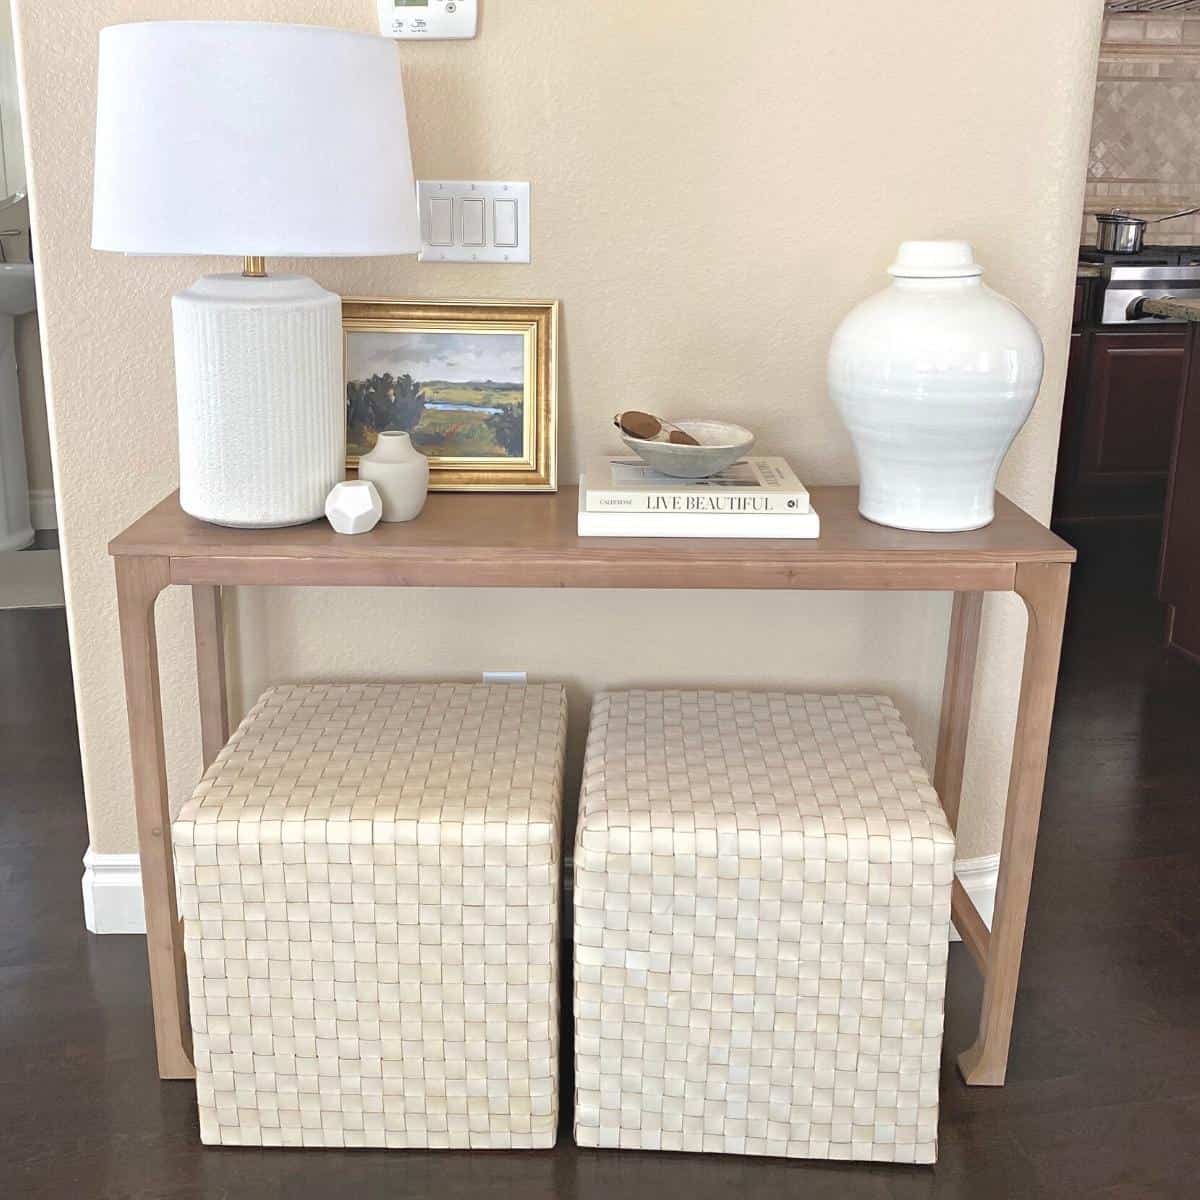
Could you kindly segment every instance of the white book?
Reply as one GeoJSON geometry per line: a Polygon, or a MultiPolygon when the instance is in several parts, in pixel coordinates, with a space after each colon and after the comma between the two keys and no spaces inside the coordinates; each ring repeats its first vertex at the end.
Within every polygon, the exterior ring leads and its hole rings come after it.
{"type": "Polygon", "coordinates": [[[809,494],[783,457],[746,457],[716,475],[700,480],[678,479],[658,473],[637,457],[608,456],[589,465],[580,488],[586,493],[584,505],[586,511],[679,514],[732,514],[742,516],[769,514],[800,514],[811,510],[809,494]]]}
{"type": "Polygon", "coordinates": [[[588,511],[585,507],[584,478],[581,476],[577,531],[580,536],[637,538],[642,537],[686,538],[814,539],[820,535],[819,515],[813,510],[803,513],[769,513],[751,514],[733,513],[588,511]]]}

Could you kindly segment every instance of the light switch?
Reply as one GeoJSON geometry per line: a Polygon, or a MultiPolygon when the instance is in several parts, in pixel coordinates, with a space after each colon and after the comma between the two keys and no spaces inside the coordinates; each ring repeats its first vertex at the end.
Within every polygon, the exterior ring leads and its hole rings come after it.
{"type": "Polygon", "coordinates": [[[477,0],[377,0],[380,30],[384,37],[421,40],[474,38],[477,27],[477,0]]]}
{"type": "Polygon", "coordinates": [[[462,198],[459,203],[461,226],[461,243],[465,246],[483,246],[485,242],[485,199],[462,198]]]}
{"type": "Polygon", "coordinates": [[[499,198],[493,201],[493,244],[498,247],[512,248],[516,246],[518,241],[517,204],[516,200],[499,198]]]}
{"type": "Polygon", "coordinates": [[[425,240],[431,245],[448,246],[453,244],[453,200],[448,196],[433,196],[428,199],[428,226],[425,240]]]}
{"type": "Polygon", "coordinates": [[[439,181],[419,180],[417,186],[422,238],[420,261],[484,263],[529,263],[530,257],[530,183],[514,181],[439,181]]]}

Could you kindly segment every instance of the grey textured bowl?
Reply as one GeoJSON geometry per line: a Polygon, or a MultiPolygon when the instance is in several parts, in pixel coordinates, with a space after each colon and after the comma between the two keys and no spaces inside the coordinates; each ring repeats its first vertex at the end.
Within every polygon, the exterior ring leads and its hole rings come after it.
{"type": "Polygon", "coordinates": [[[680,429],[696,438],[700,445],[694,446],[634,438],[622,432],[621,436],[626,445],[656,471],[669,476],[687,479],[699,479],[711,476],[731,465],[750,451],[755,439],[752,432],[738,425],[713,420],[680,420],[672,423],[680,429]]]}

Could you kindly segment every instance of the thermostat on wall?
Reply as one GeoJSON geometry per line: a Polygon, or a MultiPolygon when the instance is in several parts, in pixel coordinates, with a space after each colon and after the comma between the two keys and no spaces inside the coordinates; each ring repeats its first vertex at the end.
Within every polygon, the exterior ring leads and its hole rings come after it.
{"type": "Polygon", "coordinates": [[[377,0],[381,32],[385,36],[401,39],[467,39],[476,35],[478,0],[377,0]]]}

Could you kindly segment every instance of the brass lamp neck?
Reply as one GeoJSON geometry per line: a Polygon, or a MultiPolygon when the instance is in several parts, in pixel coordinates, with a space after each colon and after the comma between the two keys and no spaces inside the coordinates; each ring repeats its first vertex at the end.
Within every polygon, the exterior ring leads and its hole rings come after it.
{"type": "Polygon", "coordinates": [[[244,256],[244,261],[242,273],[243,277],[252,278],[258,278],[267,276],[264,256],[244,256]]]}

